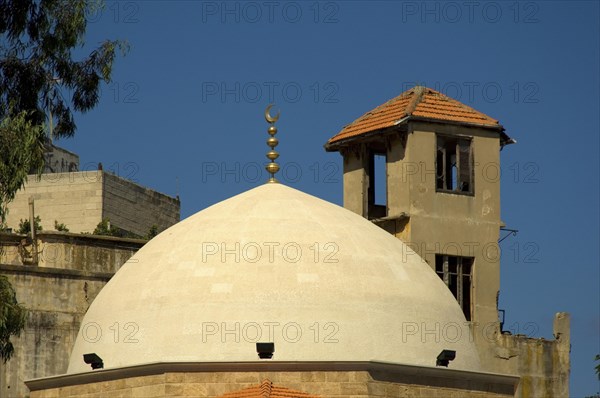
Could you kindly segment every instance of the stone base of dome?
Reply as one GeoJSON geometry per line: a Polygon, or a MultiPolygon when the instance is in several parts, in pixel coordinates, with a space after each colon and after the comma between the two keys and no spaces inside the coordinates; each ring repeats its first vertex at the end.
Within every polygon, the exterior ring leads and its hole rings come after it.
{"type": "Polygon", "coordinates": [[[519,381],[517,376],[454,370],[446,368],[424,367],[376,362],[287,362],[262,361],[243,363],[158,363],[122,368],[106,369],[34,380],[26,382],[31,391],[30,398],[44,398],[68,396],[171,397],[217,397],[261,385],[267,380],[279,388],[302,391],[306,396],[383,397],[414,396],[441,397],[455,396],[466,397],[513,397],[519,381]]]}

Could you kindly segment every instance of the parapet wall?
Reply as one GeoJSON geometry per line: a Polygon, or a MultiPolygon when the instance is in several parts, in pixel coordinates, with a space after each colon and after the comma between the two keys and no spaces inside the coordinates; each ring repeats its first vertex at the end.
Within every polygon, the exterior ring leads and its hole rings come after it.
{"type": "Polygon", "coordinates": [[[570,317],[568,313],[560,312],[555,315],[553,329],[554,339],[534,338],[519,334],[513,335],[508,332],[500,332],[500,324],[485,328],[484,339],[478,340],[478,348],[484,369],[491,372],[519,375],[520,381],[514,397],[531,398],[544,397],[569,398],[570,352],[570,317]]]}
{"type": "Polygon", "coordinates": [[[517,360],[511,364],[512,372],[520,375],[521,379],[517,392],[517,396],[524,397],[569,397],[570,353],[570,316],[566,313],[556,313],[554,320],[553,332],[555,339],[551,340],[540,338],[532,338],[522,335],[510,335],[504,334],[497,340],[496,357],[503,362],[513,357],[517,360]]]}
{"type": "Polygon", "coordinates": [[[112,275],[147,241],[143,240],[92,235],[88,234],[78,234],[54,231],[42,231],[37,233],[37,263],[33,263],[32,253],[35,249],[30,237],[26,235],[0,233],[0,264],[19,266],[26,265],[47,268],[64,269],[86,273],[106,273],[112,275]]]}

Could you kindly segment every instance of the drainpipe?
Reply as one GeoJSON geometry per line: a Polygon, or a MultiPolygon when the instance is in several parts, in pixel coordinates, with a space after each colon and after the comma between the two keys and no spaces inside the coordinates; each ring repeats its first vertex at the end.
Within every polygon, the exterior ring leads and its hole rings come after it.
{"type": "Polygon", "coordinates": [[[30,226],[32,241],[32,261],[33,265],[38,265],[38,260],[37,239],[35,225],[34,204],[34,200],[32,196],[30,196],[28,201],[29,205],[29,216],[30,226]]]}

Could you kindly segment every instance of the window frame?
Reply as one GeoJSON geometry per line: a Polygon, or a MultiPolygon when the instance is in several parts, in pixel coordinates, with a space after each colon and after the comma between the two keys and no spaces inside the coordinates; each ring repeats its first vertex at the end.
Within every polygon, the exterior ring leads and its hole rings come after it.
{"type": "Polygon", "coordinates": [[[436,192],[446,193],[460,195],[475,196],[475,175],[474,170],[475,166],[473,144],[473,137],[460,135],[452,135],[436,133],[435,150],[435,184],[436,192]],[[468,169],[465,173],[461,164],[461,148],[465,148],[464,142],[468,143],[468,169]],[[452,168],[456,166],[456,180],[452,184],[456,184],[456,188],[448,188],[447,185],[448,180],[447,175],[452,175],[452,168]],[[460,180],[467,174],[469,178],[469,189],[465,190],[459,189],[459,185],[465,181],[460,180]],[[456,158],[453,164],[449,162],[447,149],[454,143],[454,151],[450,154],[456,158]],[[442,153],[442,160],[440,163],[440,150],[442,153]],[[441,188],[439,181],[442,181],[441,188]],[[442,167],[439,166],[442,162],[442,167]]]}
{"type": "Polygon", "coordinates": [[[475,261],[474,257],[455,256],[440,253],[435,255],[435,272],[440,278],[452,293],[456,299],[464,314],[467,321],[471,321],[473,313],[473,274],[475,261]],[[456,272],[449,271],[450,265],[449,259],[456,259],[456,272]],[[453,290],[451,276],[456,276],[456,294],[453,290]],[[465,288],[465,277],[468,281],[468,286],[465,288]],[[469,273],[465,273],[464,269],[468,266],[469,273]],[[439,265],[441,261],[442,267],[441,272],[439,265]],[[468,302],[465,302],[466,298],[468,302]]]}

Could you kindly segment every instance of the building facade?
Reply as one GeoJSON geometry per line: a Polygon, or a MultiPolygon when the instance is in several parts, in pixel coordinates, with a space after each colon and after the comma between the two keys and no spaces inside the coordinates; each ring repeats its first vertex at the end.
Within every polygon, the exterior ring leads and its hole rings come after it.
{"type": "Polygon", "coordinates": [[[498,121],[426,87],[415,87],[360,117],[329,140],[325,149],[343,154],[345,209],[277,183],[268,183],[207,208],[172,227],[142,247],[117,271],[86,311],[78,334],[73,335],[71,355],[65,373],[26,381],[32,398],[79,396],[214,397],[280,396],[367,397],[568,397],[570,336],[569,315],[558,312],[554,324],[554,339],[534,339],[504,331],[496,308],[500,285],[499,235],[501,228],[499,174],[500,150],[513,142],[498,121]]]}

